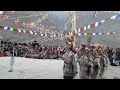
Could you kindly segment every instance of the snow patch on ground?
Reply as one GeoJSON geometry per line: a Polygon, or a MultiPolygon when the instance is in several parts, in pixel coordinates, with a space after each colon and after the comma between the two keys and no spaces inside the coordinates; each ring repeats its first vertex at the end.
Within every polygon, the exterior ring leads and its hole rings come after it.
{"type": "MultiPolygon", "coordinates": [[[[19,57],[15,57],[14,70],[14,72],[8,72],[10,69],[10,57],[1,57],[0,60],[0,79],[63,79],[63,74],[62,70],[63,66],[63,61],[61,60],[53,60],[45,59],[47,60],[31,59],[19,57]]],[[[105,74],[105,78],[109,79],[113,79],[115,77],[120,78],[120,68],[119,66],[115,67],[109,66],[109,67],[105,74]]],[[[77,79],[79,79],[79,75],[78,73],[77,79]]]]}

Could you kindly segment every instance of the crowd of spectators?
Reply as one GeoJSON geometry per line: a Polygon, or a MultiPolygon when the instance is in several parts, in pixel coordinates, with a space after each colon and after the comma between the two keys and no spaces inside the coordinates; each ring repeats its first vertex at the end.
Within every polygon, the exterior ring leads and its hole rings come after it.
{"type": "Polygon", "coordinates": [[[66,49],[62,46],[47,46],[41,45],[36,41],[35,41],[31,43],[21,43],[5,42],[1,41],[0,46],[0,57],[7,56],[9,56],[13,54],[13,47],[14,49],[14,56],[19,57],[33,58],[42,59],[58,59],[64,54],[65,50],[66,49]]]}
{"type": "MultiPolygon", "coordinates": [[[[14,49],[14,56],[19,57],[31,58],[42,59],[58,59],[62,57],[66,50],[65,47],[61,46],[49,46],[41,45],[36,41],[34,41],[30,43],[19,43],[9,42],[5,42],[1,41],[0,46],[0,57],[8,56],[13,55],[13,47],[14,49]]],[[[107,47],[108,48],[106,48],[109,59],[111,65],[116,66],[120,65],[120,48],[117,48],[115,49],[107,47]]],[[[77,46],[76,51],[78,51],[80,47],[78,47],[77,46]]]]}
{"type": "Polygon", "coordinates": [[[107,52],[109,59],[110,63],[112,66],[116,66],[120,65],[120,48],[117,48],[115,49],[107,47],[107,52]]]}

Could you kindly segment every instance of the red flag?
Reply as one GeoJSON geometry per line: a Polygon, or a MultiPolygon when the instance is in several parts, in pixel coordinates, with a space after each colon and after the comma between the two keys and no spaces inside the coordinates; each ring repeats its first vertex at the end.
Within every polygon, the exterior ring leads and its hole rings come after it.
{"type": "Polygon", "coordinates": [[[2,26],[3,31],[4,29],[4,27],[6,26],[2,26]]]}
{"type": "Polygon", "coordinates": [[[16,29],[16,32],[18,32],[18,29],[16,29]]]}
{"type": "Polygon", "coordinates": [[[93,26],[94,27],[95,27],[95,23],[91,25],[93,26]]]}
{"type": "Polygon", "coordinates": [[[84,27],[82,27],[81,30],[84,31],[84,27]]]}

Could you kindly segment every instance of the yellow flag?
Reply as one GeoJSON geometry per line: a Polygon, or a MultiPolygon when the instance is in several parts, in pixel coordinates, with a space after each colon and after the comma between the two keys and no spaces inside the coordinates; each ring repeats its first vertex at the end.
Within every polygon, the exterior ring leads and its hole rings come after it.
{"type": "Polygon", "coordinates": [[[99,33],[99,35],[102,35],[102,33],[99,33]]]}
{"type": "Polygon", "coordinates": [[[106,21],[104,20],[100,21],[103,23],[106,21]]]}
{"type": "Polygon", "coordinates": [[[35,34],[36,35],[37,35],[36,31],[35,34]]]}
{"type": "Polygon", "coordinates": [[[88,25],[88,29],[90,29],[90,25],[88,25]]]}
{"type": "Polygon", "coordinates": [[[11,31],[13,31],[13,28],[10,28],[11,31]]]}
{"type": "Polygon", "coordinates": [[[85,36],[87,36],[87,33],[84,33],[85,36]]]}
{"type": "Polygon", "coordinates": [[[79,27],[78,32],[81,32],[81,29],[79,27]]]}
{"type": "Polygon", "coordinates": [[[26,30],[23,30],[24,33],[26,33],[26,30]]]}

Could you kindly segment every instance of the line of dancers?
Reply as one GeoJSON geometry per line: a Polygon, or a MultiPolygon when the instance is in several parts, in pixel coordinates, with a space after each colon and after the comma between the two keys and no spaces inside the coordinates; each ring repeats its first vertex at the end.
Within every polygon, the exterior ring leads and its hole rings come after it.
{"type": "Polygon", "coordinates": [[[109,61],[107,53],[105,47],[102,45],[97,45],[91,44],[93,45],[89,45],[86,43],[82,43],[82,44],[79,50],[76,51],[73,47],[73,44],[69,39],[66,43],[66,51],[64,55],[63,56],[64,63],[63,70],[63,78],[66,79],[75,79],[79,71],[79,74],[79,78],[82,79],[104,79],[104,74],[108,67],[109,63],[109,61]],[[79,70],[78,69],[78,63],[79,65],[79,70]]]}

